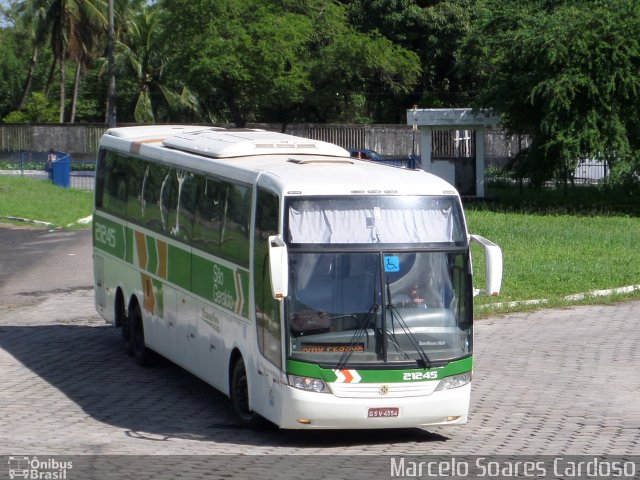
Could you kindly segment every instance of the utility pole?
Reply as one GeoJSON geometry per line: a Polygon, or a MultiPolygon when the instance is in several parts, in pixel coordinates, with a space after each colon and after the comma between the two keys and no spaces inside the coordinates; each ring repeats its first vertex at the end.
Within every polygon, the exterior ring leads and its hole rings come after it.
{"type": "Polygon", "coordinates": [[[108,88],[107,111],[107,123],[109,128],[116,127],[116,87],[115,68],[114,49],[115,39],[114,16],[114,0],[108,0],[108,43],[107,47],[108,67],[108,88]]]}

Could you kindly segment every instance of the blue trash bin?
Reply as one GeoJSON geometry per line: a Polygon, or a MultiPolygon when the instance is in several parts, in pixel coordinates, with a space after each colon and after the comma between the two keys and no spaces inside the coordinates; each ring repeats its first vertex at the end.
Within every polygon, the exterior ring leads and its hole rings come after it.
{"type": "Polygon", "coordinates": [[[70,188],[71,164],[71,158],[69,154],[64,154],[52,163],[52,174],[53,184],[60,187],[65,188],[70,188]]]}

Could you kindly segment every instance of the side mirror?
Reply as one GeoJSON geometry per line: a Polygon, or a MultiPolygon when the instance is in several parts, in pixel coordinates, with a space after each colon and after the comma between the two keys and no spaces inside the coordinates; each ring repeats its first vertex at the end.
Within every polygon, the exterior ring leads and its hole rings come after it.
{"type": "Polygon", "coordinates": [[[502,252],[500,247],[482,236],[476,235],[470,235],[468,239],[482,246],[484,250],[486,266],[485,273],[485,289],[486,293],[492,296],[496,296],[500,293],[503,269],[503,265],[502,252]]]}
{"type": "Polygon", "coordinates": [[[282,238],[278,235],[274,235],[268,237],[269,251],[269,258],[270,272],[272,293],[274,299],[281,300],[288,295],[288,257],[287,248],[282,238]]]}

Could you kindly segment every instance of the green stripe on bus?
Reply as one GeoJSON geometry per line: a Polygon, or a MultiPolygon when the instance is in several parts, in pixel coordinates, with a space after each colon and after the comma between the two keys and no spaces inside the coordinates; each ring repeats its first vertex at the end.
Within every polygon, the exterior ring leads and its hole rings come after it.
{"type": "Polygon", "coordinates": [[[154,275],[158,275],[158,256],[156,244],[156,239],[153,237],[145,235],[145,238],[147,250],[147,266],[146,270],[154,275]]]}
{"type": "Polygon", "coordinates": [[[186,290],[191,291],[192,289],[192,282],[191,269],[192,257],[190,252],[175,246],[169,244],[168,249],[167,262],[168,278],[169,282],[174,284],[186,290]]]}
{"type": "MultiPolygon", "coordinates": [[[[168,244],[152,235],[141,234],[143,238],[143,244],[146,248],[146,266],[139,266],[143,272],[166,279],[168,283],[188,291],[210,302],[248,318],[249,314],[248,302],[249,294],[249,273],[244,269],[229,267],[202,257],[191,251],[174,245],[168,244]]],[[[112,255],[130,264],[134,262],[135,239],[134,235],[136,230],[128,228],[121,224],[96,215],[93,225],[95,248],[112,255]]],[[[161,283],[154,279],[154,285],[160,290],[161,283]]]]}
{"type": "Polygon", "coordinates": [[[124,260],[128,263],[133,264],[134,240],[134,233],[133,229],[129,228],[125,228],[123,227],[125,231],[124,235],[125,239],[125,251],[124,260]]]}
{"type": "MultiPolygon", "coordinates": [[[[360,378],[359,383],[399,383],[407,381],[418,381],[439,380],[445,377],[467,372],[472,369],[473,362],[471,356],[467,358],[449,362],[446,366],[429,369],[409,368],[403,369],[383,370],[351,369],[347,366],[342,370],[355,370],[360,378]],[[433,377],[424,374],[427,372],[433,372],[438,375],[433,377]],[[404,377],[408,372],[410,380],[404,377]]],[[[295,375],[322,379],[329,383],[335,382],[338,379],[334,369],[324,369],[315,364],[307,363],[294,360],[287,360],[287,373],[295,375]]],[[[375,367],[380,368],[379,363],[375,367]]]]}

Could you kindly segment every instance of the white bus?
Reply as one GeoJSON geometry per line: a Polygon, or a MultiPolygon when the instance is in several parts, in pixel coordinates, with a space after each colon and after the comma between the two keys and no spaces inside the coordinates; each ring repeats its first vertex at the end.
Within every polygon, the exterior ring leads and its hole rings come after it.
{"type": "Polygon", "coordinates": [[[360,428],[391,428],[466,423],[471,387],[473,336],[473,293],[469,241],[476,240],[485,247],[487,293],[496,294],[502,281],[501,249],[484,238],[468,235],[459,195],[448,183],[423,171],[402,169],[350,158],[347,151],[332,144],[260,130],[229,130],[199,126],[153,126],[109,129],[101,139],[97,167],[93,231],[96,309],[108,321],[121,329],[126,350],[143,366],[158,352],[228,395],[241,424],[249,426],[266,419],[284,429],[360,428]]]}

